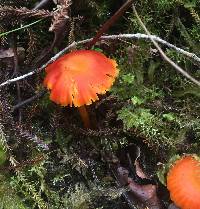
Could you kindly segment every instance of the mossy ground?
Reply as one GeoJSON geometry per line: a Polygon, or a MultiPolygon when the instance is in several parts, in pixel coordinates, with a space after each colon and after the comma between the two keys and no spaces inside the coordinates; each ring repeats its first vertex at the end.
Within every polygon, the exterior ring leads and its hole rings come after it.
{"type": "MultiPolygon", "coordinates": [[[[24,107],[20,110],[22,115],[21,123],[19,123],[19,110],[12,112],[12,106],[17,103],[16,86],[12,84],[1,91],[1,124],[0,128],[2,145],[5,151],[4,155],[0,152],[1,174],[4,183],[0,187],[1,208],[46,208],[55,209],[60,208],[80,209],[101,208],[105,209],[114,208],[129,208],[121,188],[117,186],[110,165],[110,160],[122,150],[133,145],[140,148],[141,153],[140,162],[143,169],[159,187],[163,195],[159,196],[166,209],[170,202],[166,188],[160,184],[165,183],[166,165],[178,155],[185,153],[200,155],[199,147],[200,143],[200,89],[177,72],[163,60],[150,42],[139,40],[126,41],[116,40],[99,43],[92,49],[100,50],[117,61],[120,69],[120,74],[112,89],[105,96],[101,96],[99,101],[89,107],[92,120],[96,123],[96,130],[84,130],[77,109],[60,107],[50,101],[48,93],[24,107]],[[13,198],[8,197],[13,192],[13,198]],[[15,170],[12,166],[16,166],[15,170]]],[[[199,56],[200,42],[200,9],[199,1],[175,0],[147,0],[143,1],[137,0],[135,4],[137,10],[150,32],[179,47],[195,53],[199,56]]],[[[116,5],[115,1],[78,1],[74,0],[71,9],[71,24],[74,28],[72,32],[69,25],[68,31],[70,35],[63,40],[62,46],[68,45],[70,39],[81,40],[93,36],[103,22],[121,5],[123,1],[116,5]]],[[[24,62],[19,63],[20,71],[23,74],[28,71],[31,64],[30,60],[34,60],[40,52],[52,43],[53,33],[47,32],[50,25],[50,20],[46,20],[26,30],[21,30],[16,33],[17,45],[27,50],[31,43],[33,44],[24,62]]],[[[109,30],[108,34],[131,33],[144,33],[130,8],[125,15],[109,30]]],[[[163,48],[167,55],[196,78],[200,80],[199,64],[175,51],[163,48]]],[[[20,82],[21,88],[21,99],[26,99],[43,89],[42,84],[44,73],[40,73],[25,81],[20,82]]],[[[31,18],[24,21],[2,22],[2,27],[6,30],[19,27],[21,23],[26,24],[36,20],[31,18]]],[[[6,1],[0,1],[1,5],[22,6],[32,7],[36,1],[6,1]]],[[[12,67],[5,66],[6,74],[1,73],[1,82],[13,74],[12,67]]],[[[5,37],[4,48],[12,47],[12,35],[5,37]]],[[[57,52],[63,47],[58,47],[53,50],[57,52]]]]}

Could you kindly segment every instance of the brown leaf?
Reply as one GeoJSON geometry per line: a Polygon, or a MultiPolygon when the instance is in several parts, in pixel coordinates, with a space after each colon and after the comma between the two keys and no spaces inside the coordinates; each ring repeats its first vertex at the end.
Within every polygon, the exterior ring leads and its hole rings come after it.
{"type": "Polygon", "coordinates": [[[30,10],[24,7],[18,8],[10,6],[0,6],[0,19],[1,21],[5,21],[9,19],[12,19],[17,18],[21,20],[24,19],[31,17],[43,18],[47,17],[51,17],[52,15],[52,13],[46,10],[30,10]]]}
{"type": "Polygon", "coordinates": [[[135,167],[137,176],[138,176],[143,179],[148,179],[147,175],[144,173],[140,166],[138,161],[136,159],[135,162],[135,167]]]}
{"type": "Polygon", "coordinates": [[[12,48],[10,48],[6,50],[2,50],[1,48],[0,53],[0,59],[8,58],[9,57],[13,57],[14,55],[12,48]]]}
{"type": "Polygon", "coordinates": [[[57,9],[54,13],[53,16],[53,20],[52,24],[49,29],[49,31],[52,31],[56,33],[61,30],[63,29],[63,28],[66,24],[69,18],[69,6],[71,5],[71,1],[69,0],[58,0],[57,9]]]}
{"type": "Polygon", "coordinates": [[[159,200],[157,196],[157,190],[156,185],[150,184],[145,185],[141,185],[137,183],[131,178],[129,176],[129,171],[126,169],[120,166],[119,168],[118,166],[117,172],[118,180],[121,186],[128,186],[126,187],[130,190],[129,191],[127,194],[129,198],[129,199],[134,205],[136,201],[140,207],[147,207],[150,209],[160,209],[161,207],[159,200]]]}
{"type": "Polygon", "coordinates": [[[54,39],[50,47],[45,48],[38,57],[35,61],[35,66],[39,66],[48,60],[52,56],[54,47],[58,47],[59,49],[59,46],[62,42],[63,40],[66,36],[67,28],[67,24],[69,20],[69,8],[71,4],[71,0],[57,0],[57,11],[56,9],[53,13],[53,18],[52,23],[49,29],[49,31],[55,32],[54,33],[54,39]]]}
{"type": "MultiPolygon", "coordinates": [[[[6,50],[0,49],[0,59],[9,58],[14,57],[14,53],[12,48],[10,48],[6,50]]],[[[24,59],[25,53],[25,49],[23,47],[19,47],[17,48],[17,52],[21,58],[21,55],[24,59]]]]}

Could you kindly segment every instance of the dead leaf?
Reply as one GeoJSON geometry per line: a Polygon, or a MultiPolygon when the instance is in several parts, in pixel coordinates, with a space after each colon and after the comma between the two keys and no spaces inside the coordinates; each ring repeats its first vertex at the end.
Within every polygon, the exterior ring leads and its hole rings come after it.
{"type": "MultiPolygon", "coordinates": [[[[2,59],[14,57],[14,53],[12,48],[7,49],[6,50],[4,49],[0,49],[0,59],[2,59]]],[[[19,57],[21,59],[25,57],[25,49],[22,47],[17,47],[18,58],[19,57]]]]}
{"type": "Polygon", "coordinates": [[[157,185],[155,185],[154,181],[146,174],[145,173],[139,163],[139,159],[141,158],[141,150],[139,147],[134,144],[129,144],[129,145],[118,150],[117,155],[119,159],[117,164],[112,166],[113,172],[119,186],[124,187],[128,190],[123,195],[131,207],[143,209],[143,208],[154,209],[161,209],[162,207],[159,199],[157,195],[157,185]]]}
{"type": "Polygon", "coordinates": [[[135,167],[137,176],[138,176],[143,179],[148,179],[147,175],[144,173],[140,166],[138,161],[136,159],[135,162],[135,167]]]}
{"type": "Polygon", "coordinates": [[[63,28],[66,24],[69,18],[69,6],[71,5],[71,1],[69,0],[58,0],[57,3],[57,9],[53,14],[53,20],[52,24],[49,29],[49,31],[54,31],[52,32],[57,33],[61,30],[63,30],[63,28]]]}
{"type": "Polygon", "coordinates": [[[10,48],[6,50],[1,49],[0,52],[0,59],[2,59],[12,57],[14,56],[13,50],[14,49],[10,48]]]}
{"type": "Polygon", "coordinates": [[[150,209],[160,209],[161,207],[159,200],[157,196],[157,190],[156,185],[150,184],[145,185],[141,185],[137,183],[131,178],[129,176],[129,171],[126,169],[120,166],[119,168],[118,166],[117,173],[118,179],[122,187],[123,186],[127,186],[127,187],[129,190],[128,194],[129,198],[134,205],[134,202],[138,202],[138,205],[141,207],[147,207],[150,209]]]}
{"type": "Polygon", "coordinates": [[[56,1],[57,5],[57,9],[53,12],[53,18],[52,23],[49,29],[49,31],[54,32],[54,39],[50,47],[46,47],[41,53],[35,61],[34,64],[35,67],[39,66],[46,62],[49,58],[50,59],[53,54],[53,49],[56,47],[60,48],[59,47],[59,46],[62,42],[65,37],[66,39],[67,29],[67,25],[69,22],[69,11],[71,3],[71,0],[58,0],[56,1]]]}
{"type": "Polygon", "coordinates": [[[30,17],[43,18],[52,17],[52,13],[47,10],[40,10],[36,9],[32,10],[25,7],[20,7],[20,8],[9,6],[1,6],[0,4],[0,20],[1,22],[5,21],[9,19],[9,22],[12,18],[13,20],[17,19],[21,19],[19,20],[30,18],[30,17]]]}

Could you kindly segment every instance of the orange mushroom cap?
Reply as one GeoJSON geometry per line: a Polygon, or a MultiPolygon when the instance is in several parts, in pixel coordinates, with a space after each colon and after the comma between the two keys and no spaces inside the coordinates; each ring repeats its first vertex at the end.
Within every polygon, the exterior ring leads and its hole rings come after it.
{"type": "Polygon", "coordinates": [[[47,66],[46,71],[46,76],[44,80],[44,84],[47,88],[51,90],[50,99],[56,103],[65,106],[69,105],[70,106],[74,105],[75,107],[79,107],[83,105],[90,105],[93,101],[99,100],[97,94],[104,94],[108,90],[109,90],[118,74],[117,63],[113,60],[108,58],[103,54],[99,52],[92,50],[78,50],[69,53],[61,57],[51,64],[47,66]]]}
{"type": "Polygon", "coordinates": [[[167,187],[170,192],[170,196],[172,201],[174,201],[176,205],[182,209],[200,209],[200,161],[198,160],[193,156],[186,156],[181,159],[175,162],[175,164],[170,170],[167,176],[167,187]]]}

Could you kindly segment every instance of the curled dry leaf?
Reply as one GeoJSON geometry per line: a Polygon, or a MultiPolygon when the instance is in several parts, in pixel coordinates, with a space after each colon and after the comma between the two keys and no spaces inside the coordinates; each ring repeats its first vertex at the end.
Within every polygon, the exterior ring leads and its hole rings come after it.
{"type": "Polygon", "coordinates": [[[141,185],[137,183],[131,178],[129,176],[129,171],[126,169],[122,167],[118,167],[117,172],[117,174],[118,180],[121,186],[127,186],[128,190],[129,190],[127,193],[128,196],[130,201],[128,202],[132,202],[133,206],[136,202],[140,208],[144,208],[147,207],[150,209],[161,209],[161,206],[158,198],[157,195],[156,185],[150,184],[145,185],[141,185]]]}
{"type": "Polygon", "coordinates": [[[138,161],[136,160],[135,159],[135,164],[136,172],[137,176],[138,176],[143,179],[148,179],[147,175],[143,172],[141,167],[140,166],[138,161]]]}
{"type": "Polygon", "coordinates": [[[9,58],[9,57],[13,57],[14,55],[12,48],[10,48],[6,50],[0,49],[0,59],[9,58]]]}
{"type": "Polygon", "coordinates": [[[69,9],[71,4],[71,0],[57,0],[57,8],[53,13],[53,18],[52,23],[49,29],[49,31],[54,32],[54,39],[50,47],[45,48],[38,57],[36,61],[36,66],[40,66],[41,65],[49,59],[52,55],[53,49],[54,47],[58,47],[59,49],[59,46],[62,42],[63,40],[66,36],[67,29],[67,25],[69,20],[69,9]]]}
{"type": "MultiPolygon", "coordinates": [[[[11,58],[14,57],[14,53],[12,48],[11,48],[4,50],[5,49],[0,49],[0,60],[7,58],[11,58]]],[[[25,49],[22,47],[17,47],[17,52],[20,60],[23,60],[25,56],[25,49]]]]}
{"type": "Polygon", "coordinates": [[[18,8],[10,6],[0,6],[0,20],[2,21],[6,21],[8,18],[11,19],[17,18],[21,20],[24,19],[28,18],[33,17],[41,18],[52,17],[52,13],[47,10],[29,10],[29,9],[24,7],[18,8]]]}
{"type": "Polygon", "coordinates": [[[116,178],[118,185],[123,187],[126,186],[128,190],[127,192],[123,194],[123,195],[128,203],[129,203],[130,207],[137,208],[160,209],[162,208],[159,199],[157,195],[157,187],[153,182],[145,173],[141,167],[138,160],[141,156],[141,151],[139,147],[133,144],[131,144],[128,146],[123,148],[118,151],[117,155],[119,158],[119,163],[116,164],[118,165],[113,166],[113,172],[116,178]]]}
{"type": "Polygon", "coordinates": [[[61,30],[63,30],[63,28],[66,24],[69,18],[69,6],[71,5],[71,1],[69,0],[58,0],[57,3],[57,9],[54,13],[53,17],[53,21],[51,27],[50,26],[49,31],[53,31],[53,32],[57,33],[61,30]]]}

